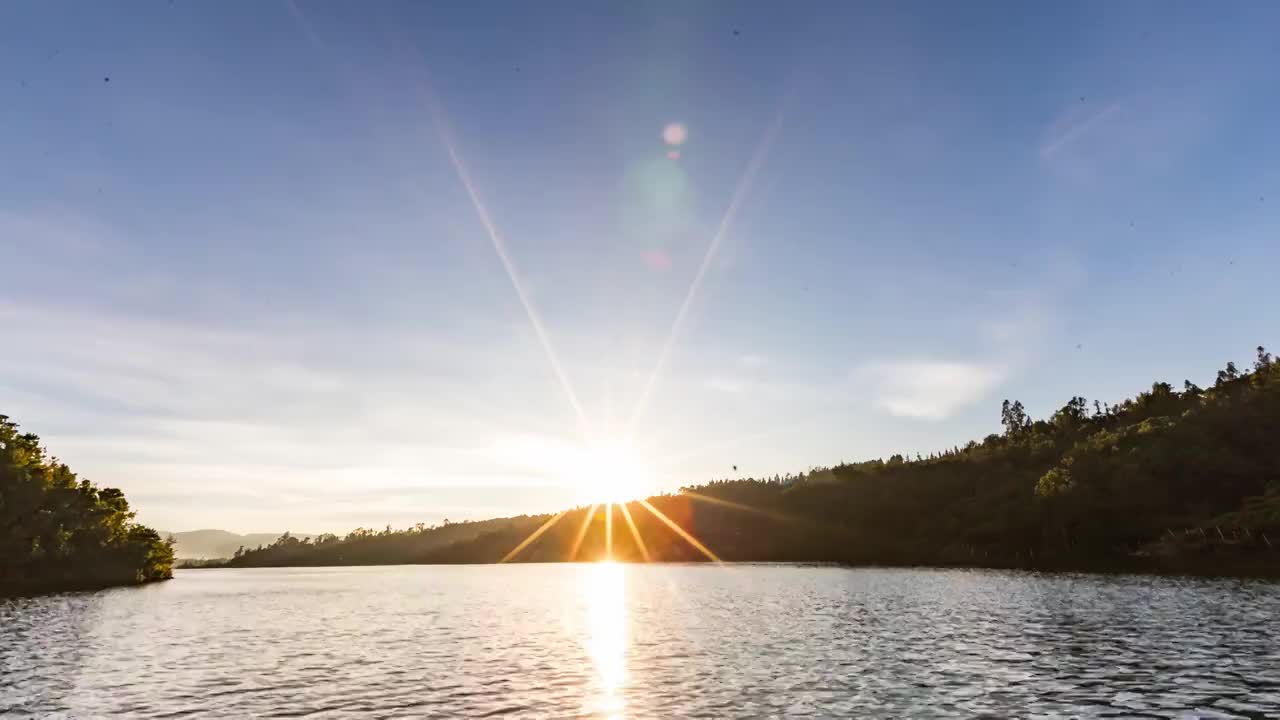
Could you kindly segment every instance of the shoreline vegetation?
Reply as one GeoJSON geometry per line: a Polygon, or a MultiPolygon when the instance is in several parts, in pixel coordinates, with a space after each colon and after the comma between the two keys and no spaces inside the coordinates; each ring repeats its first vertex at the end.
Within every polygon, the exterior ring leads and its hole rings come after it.
{"type": "Polygon", "coordinates": [[[1031,419],[1020,402],[1006,400],[1000,409],[1003,432],[935,453],[842,464],[785,477],[724,479],[643,500],[610,506],[577,507],[557,514],[414,526],[405,530],[359,528],[343,537],[331,534],[301,539],[286,532],[272,544],[239,549],[231,559],[200,562],[199,567],[256,567],[573,561],[608,557],[621,562],[753,561],[818,562],[860,566],[984,567],[1058,571],[1179,573],[1232,576],[1280,576],[1280,363],[1260,346],[1251,370],[1242,371],[1229,362],[1208,389],[1185,380],[1180,390],[1162,381],[1134,397],[1111,405],[1075,396],[1047,419],[1031,419]]]}
{"type": "Polygon", "coordinates": [[[122,585],[135,585],[172,578],[173,547],[152,528],[133,522],[134,514],[120,489],[102,488],[76,476],[66,464],[49,455],[35,434],[20,432],[17,424],[0,414],[0,596],[103,588],[122,585]]]}
{"type": "MultiPolygon", "coordinates": [[[[343,537],[329,534],[298,538],[287,531],[271,544],[239,549],[226,560],[180,561],[182,567],[251,567],[540,562],[611,559],[621,562],[721,561],[831,563],[856,566],[979,567],[1061,571],[1178,573],[1235,576],[1280,576],[1280,364],[1260,346],[1249,372],[1228,363],[1208,389],[1185,380],[1180,391],[1164,381],[1115,405],[1073,397],[1047,419],[1033,420],[1020,402],[1006,400],[1000,409],[1003,432],[935,453],[847,463],[783,477],[724,479],[628,503],[572,508],[561,513],[415,526],[404,530],[359,528],[343,537]]],[[[170,578],[175,561],[172,542],[134,520],[122,492],[82,480],[6,417],[0,415],[0,596],[139,584],[170,578]]]]}

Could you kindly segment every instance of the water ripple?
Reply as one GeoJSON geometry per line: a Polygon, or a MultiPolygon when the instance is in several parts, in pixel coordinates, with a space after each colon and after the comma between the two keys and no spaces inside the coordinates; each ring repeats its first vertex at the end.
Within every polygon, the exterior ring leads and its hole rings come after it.
{"type": "Polygon", "coordinates": [[[280,569],[183,571],[173,582],[144,587],[0,601],[0,715],[94,717],[484,717],[1056,717],[1241,718],[1280,717],[1280,585],[1253,581],[918,570],[851,570],[818,567],[541,565],[531,566],[280,569]]]}

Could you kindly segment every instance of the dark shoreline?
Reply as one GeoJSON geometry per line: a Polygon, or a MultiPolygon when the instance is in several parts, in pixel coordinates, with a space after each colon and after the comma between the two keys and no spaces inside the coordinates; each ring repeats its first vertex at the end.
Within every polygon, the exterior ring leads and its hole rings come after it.
{"type": "Polygon", "coordinates": [[[140,581],[66,580],[32,581],[16,583],[0,583],[0,599],[25,597],[75,592],[93,592],[120,587],[135,587],[172,580],[172,577],[140,581]]]}
{"type": "MultiPolygon", "coordinates": [[[[815,560],[730,560],[723,563],[731,565],[773,565],[835,567],[851,569],[1000,570],[1052,574],[1135,575],[1232,579],[1261,579],[1280,580],[1280,558],[1267,563],[1173,562],[1138,559],[1091,565],[1065,562],[1028,564],[1008,563],[989,563],[985,564],[928,562],[912,563],[875,562],[855,563],[815,560]]],[[[183,570],[351,567],[498,565],[492,562],[440,562],[402,563],[387,563],[264,565],[203,564],[176,568],[183,570]]],[[[693,565],[714,565],[709,560],[657,561],[644,562],[626,558],[620,558],[615,561],[622,564],[693,565]]],[[[510,563],[519,565],[562,564],[570,561],[531,561],[510,563]]],[[[595,561],[573,561],[579,564],[590,564],[595,561]]]]}

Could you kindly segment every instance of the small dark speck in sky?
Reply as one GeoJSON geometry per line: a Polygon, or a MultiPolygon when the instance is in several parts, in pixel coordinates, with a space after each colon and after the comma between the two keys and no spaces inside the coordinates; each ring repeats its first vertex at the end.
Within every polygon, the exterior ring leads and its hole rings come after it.
{"type": "Polygon", "coordinates": [[[1077,344],[1076,347],[1077,350],[1081,350],[1082,348],[1082,344],[1077,344]]]}
{"type": "Polygon", "coordinates": [[[27,83],[25,80],[21,80],[23,81],[20,81],[20,86],[25,88],[26,86],[27,88],[27,83]]]}
{"type": "Polygon", "coordinates": [[[1079,97],[1079,101],[1082,102],[1084,102],[1086,98],[1083,95],[1079,97]]]}
{"type": "Polygon", "coordinates": [[[103,82],[105,83],[109,83],[110,81],[110,80],[109,76],[103,78],[103,82]]]}
{"type": "Polygon", "coordinates": [[[738,466],[737,465],[733,465],[733,470],[736,472],[738,470],[738,466]]]}
{"type": "Polygon", "coordinates": [[[740,34],[740,30],[736,29],[733,30],[733,35],[735,36],[739,36],[740,34]]]}

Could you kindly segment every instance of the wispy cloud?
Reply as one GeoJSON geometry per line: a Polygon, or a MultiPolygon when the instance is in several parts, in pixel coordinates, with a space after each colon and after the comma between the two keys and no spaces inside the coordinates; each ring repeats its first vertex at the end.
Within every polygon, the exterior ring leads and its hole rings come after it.
{"type": "MultiPolygon", "coordinates": [[[[476,339],[398,335],[394,332],[259,319],[255,327],[201,320],[178,321],[133,315],[119,310],[0,301],[0,328],[25,341],[0,355],[0,409],[43,437],[57,454],[94,481],[122,487],[136,500],[143,517],[175,530],[190,526],[193,505],[218,506],[217,494],[243,489],[276,500],[262,503],[271,508],[309,487],[316,527],[333,528],[319,520],[339,505],[355,513],[361,503],[325,501],[325,488],[356,488],[393,481],[424,488],[450,486],[477,488],[541,481],[530,469],[506,467],[489,453],[489,439],[546,426],[547,383],[537,371],[536,347],[507,338],[476,339]],[[499,387],[476,384],[473,378],[502,372],[512,379],[499,387]],[[187,496],[184,502],[169,501],[179,487],[187,496]]],[[[224,520],[211,515],[201,522],[241,525],[243,514],[233,507],[224,520]]],[[[376,520],[383,508],[370,506],[364,510],[376,520]]]]}
{"type": "Polygon", "coordinates": [[[1089,187],[1108,188],[1114,194],[1119,187],[1135,193],[1154,178],[1165,178],[1220,133],[1226,115],[1222,109],[1237,104],[1229,88],[1216,87],[1211,83],[1193,83],[1176,89],[1147,88],[1101,104],[1090,102],[1072,102],[1066,105],[1048,125],[1038,149],[1041,160],[1057,174],[1089,187]]]}
{"type": "Polygon", "coordinates": [[[1040,148],[1041,157],[1047,160],[1051,159],[1059,152],[1100,126],[1123,106],[1122,101],[1114,101],[1101,107],[1084,105],[1074,106],[1063,112],[1046,133],[1046,137],[1040,148]]]}
{"type": "Polygon", "coordinates": [[[876,406],[896,416],[929,420],[942,420],[983,397],[1007,376],[1003,367],[971,362],[922,360],[909,360],[868,365],[855,371],[855,382],[868,388],[876,406]]]}

